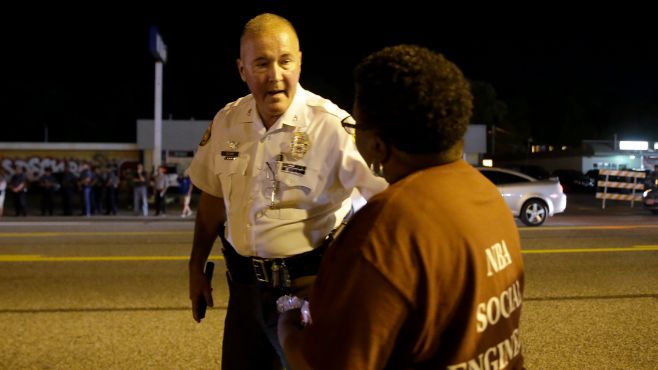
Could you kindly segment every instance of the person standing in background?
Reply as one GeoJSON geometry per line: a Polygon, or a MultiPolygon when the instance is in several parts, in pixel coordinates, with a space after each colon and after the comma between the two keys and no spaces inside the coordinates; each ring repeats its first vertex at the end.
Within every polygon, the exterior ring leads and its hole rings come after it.
{"type": "Polygon", "coordinates": [[[117,195],[119,183],[119,177],[117,173],[117,168],[113,166],[107,166],[106,169],[106,179],[104,184],[106,197],[106,208],[105,215],[117,215],[117,195]]]}
{"type": "Polygon", "coordinates": [[[132,181],[133,189],[133,210],[136,216],[139,214],[140,207],[141,205],[141,214],[144,216],[148,216],[149,212],[148,207],[148,177],[143,165],[139,163],[133,175],[132,181]]]}
{"type": "Polygon", "coordinates": [[[105,192],[105,187],[107,172],[99,163],[93,165],[93,177],[91,185],[92,203],[92,214],[99,215],[103,213],[103,201],[106,195],[105,192]]]}
{"type": "Polygon", "coordinates": [[[70,166],[67,161],[65,165],[63,174],[62,175],[61,191],[62,207],[62,214],[68,216],[73,215],[73,200],[77,191],[78,178],[71,170],[70,166]]]}
{"type": "Polygon", "coordinates": [[[14,175],[10,179],[9,184],[9,188],[12,192],[13,196],[15,211],[15,216],[27,216],[27,199],[28,185],[27,178],[22,167],[16,166],[14,175]]]}
{"type": "Polygon", "coordinates": [[[184,172],[179,178],[178,182],[179,182],[180,199],[182,207],[181,217],[185,217],[192,216],[193,212],[190,206],[191,199],[193,188],[190,178],[188,174],[184,172]]]}
{"type": "Polygon", "coordinates": [[[48,215],[52,216],[54,211],[54,197],[55,191],[59,189],[59,185],[56,179],[52,174],[52,170],[47,166],[39,180],[39,184],[41,189],[41,216],[48,215]]]}
{"type": "Polygon", "coordinates": [[[2,217],[4,212],[4,204],[6,196],[7,190],[7,176],[4,170],[5,169],[0,168],[0,217],[2,217]]]}
{"type": "Polygon", "coordinates": [[[82,163],[81,168],[80,175],[78,179],[78,184],[82,191],[82,215],[89,217],[91,216],[93,208],[92,185],[94,179],[94,175],[88,163],[82,163]]]}
{"type": "Polygon", "coordinates": [[[166,172],[167,170],[165,166],[161,165],[158,169],[157,173],[154,177],[154,192],[156,212],[156,216],[161,215],[163,216],[166,215],[166,193],[169,186],[169,180],[166,172]]]}

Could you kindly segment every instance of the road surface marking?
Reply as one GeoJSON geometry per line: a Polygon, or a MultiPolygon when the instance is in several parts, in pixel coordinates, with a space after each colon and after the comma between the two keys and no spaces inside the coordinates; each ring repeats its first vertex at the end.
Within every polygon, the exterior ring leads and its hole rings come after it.
{"type": "MultiPolygon", "coordinates": [[[[0,255],[0,262],[84,262],[107,261],[185,261],[189,260],[189,256],[61,256],[61,257],[37,255],[0,255]]],[[[223,256],[212,256],[208,259],[216,260],[220,260],[224,259],[223,256]]]]}
{"type": "Polygon", "coordinates": [[[522,250],[522,254],[538,254],[561,253],[590,253],[613,252],[627,252],[650,251],[658,251],[658,245],[636,245],[638,246],[624,247],[600,248],[572,248],[550,249],[542,249],[522,250]]]}
{"type": "MultiPolygon", "coordinates": [[[[107,261],[185,261],[189,260],[189,256],[56,256],[49,256],[26,254],[18,254],[16,255],[0,255],[0,262],[84,262],[107,261]]],[[[549,254],[572,253],[592,253],[615,252],[629,252],[658,251],[658,245],[636,245],[638,246],[603,248],[572,248],[550,249],[540,249],[522,250],[521,254],[549,254]]],[[[217,260],[222,260],[224,256],[211,256],[210,259],[217,260]]]]}
{"type": "Polygon", "coordinates": [[[194,231],[108,231],[104,232],[13,232],[6,233],[4,232],[0,232],[0,238],[14,238],[37,237],[55,237],[59,236],[63,237],[78,236],[129,236],[174,235],[192,235],[194,231]]]}
{"type": "Polygon", "coordinates": [[[517,227],[521,231],[543,231],[566,230],[626,230],[647,228],[649,229],[658,228],[658,225],[604,225],[600,226],[553,226],[531,227],[517,227]]]}

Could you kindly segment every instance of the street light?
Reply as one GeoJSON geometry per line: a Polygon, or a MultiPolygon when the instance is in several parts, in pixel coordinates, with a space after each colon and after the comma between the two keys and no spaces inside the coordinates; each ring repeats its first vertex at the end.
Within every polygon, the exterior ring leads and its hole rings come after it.
{"type": "Polygon", "coordinates": [[[162,91],[163,69],[163,63],[166,63],[167,57],[167,48],[159,34],[157,27],[151,27],[149,40],[150,50],[156,61],[155,64],[155,86],[154,119],[154,141],[152,157],[152,164],[155,169],[161,165],[162,140],[162,91]]]}

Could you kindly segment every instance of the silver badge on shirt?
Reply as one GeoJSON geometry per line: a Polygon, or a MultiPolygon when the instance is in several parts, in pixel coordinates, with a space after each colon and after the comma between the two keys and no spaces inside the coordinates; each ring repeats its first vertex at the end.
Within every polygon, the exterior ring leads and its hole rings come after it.
{"type": "Polygon", "coordinates": [[[290,149],[290,157],[294,160],[299,160],[303,158],[310,149],[310,141],[309,137],[307,133],[302,131],[294,131],[289,147],[290,149]]]}

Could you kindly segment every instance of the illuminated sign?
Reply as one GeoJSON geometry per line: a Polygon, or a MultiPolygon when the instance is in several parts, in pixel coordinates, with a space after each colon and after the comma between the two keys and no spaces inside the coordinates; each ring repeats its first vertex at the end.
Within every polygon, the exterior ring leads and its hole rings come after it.
{"type": "Polygon", "coordinates": [[[150,32],[149,44],[151,53],[156,59],[161,62],[166,63],[167,59],[167,47],[162,39],[160,35],[157,27],[151,27],[150,32]]]}
{"type": "Polygon", "coordinates": [[[648,150],[648,142],[646,141],[621,141],[620,140],[619,145],[620,150],[648,150]]]}

